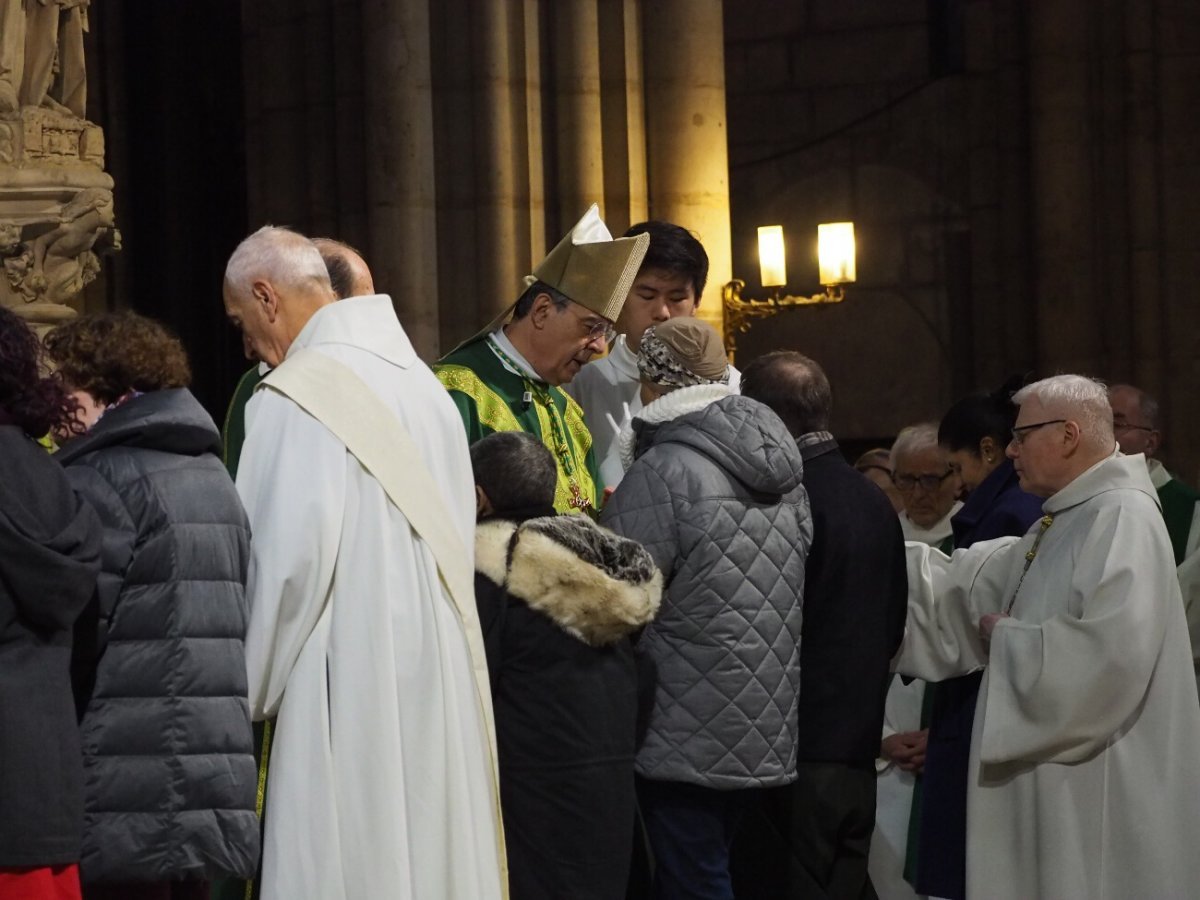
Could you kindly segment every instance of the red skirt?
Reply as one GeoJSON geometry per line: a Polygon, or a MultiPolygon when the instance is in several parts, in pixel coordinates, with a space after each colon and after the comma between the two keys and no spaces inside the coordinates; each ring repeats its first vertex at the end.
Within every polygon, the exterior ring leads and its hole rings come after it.
{"type": "Polygon", "coordinates": [[[0,868],[0,900],[81,900],[78,864],[49,867],[22,867],[0,868]]]}

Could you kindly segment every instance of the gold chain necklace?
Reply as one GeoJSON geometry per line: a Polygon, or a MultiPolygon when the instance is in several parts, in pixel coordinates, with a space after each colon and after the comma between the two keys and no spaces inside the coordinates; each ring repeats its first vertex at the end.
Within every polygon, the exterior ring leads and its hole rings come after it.
{"type": "Polygon", "coordinates": [[[1047,514],[1040,520],[1041,526],[1031,548],[1025,555],[1025,564],[1019,580],[1012,597],[1004,610],[1004,615],[1009,615],[1015,603],[1026,575],[1033,561],[1036,557],[1041,543],[1046,533],[1053,523],[1055,517],[1051,514],[1047,514]]]}

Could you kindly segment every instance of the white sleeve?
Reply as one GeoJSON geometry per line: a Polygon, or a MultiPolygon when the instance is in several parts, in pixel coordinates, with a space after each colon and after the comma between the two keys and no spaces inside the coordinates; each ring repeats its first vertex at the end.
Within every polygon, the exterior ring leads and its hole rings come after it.
{"type": "Polygon", "coordinates": [[[893,665],[897,672],[935,682],[976,671],[987,664],[988,652],[978,633],[978,623],[983,614],[1001,612],[1004,602],[1004,593],[1014,561],[1012,556],[1020,552],[1022,539],[1005,537],[994,540],[979,542],[948,557],[940,551],[921,542],[906,542],[909,587],[907,623],[903,640],[893,665]]]}
{"type": "Polygon", "coordinates": [[[238,469],[237,486],[252,528],[251,559],[247,591],[250,609],[246,648],[250,706],[255,720],[272,717],[278,711],[291,671],[326,605],[334,571],[344,511],[347,466],[345,448],[325,427],[279,393],[263,388],[253,398],[253,427],[249,429],[238,469]]]}

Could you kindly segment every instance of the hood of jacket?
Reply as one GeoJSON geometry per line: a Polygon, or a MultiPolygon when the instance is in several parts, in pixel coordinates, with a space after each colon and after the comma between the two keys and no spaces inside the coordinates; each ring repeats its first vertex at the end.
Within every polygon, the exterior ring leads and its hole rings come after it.
{"type": "Polygon", "coordinates": [[[107,411],[88,433],[69,439],[54,456],[65,466],[89,453],[112,446],[137,447],[190,456],[198,456],[206,453],[221,454],[220,435],[211,417],[187,389],[180,388],[148,392],[107,411]]]}
{"type": "MultiPolygon", "coordinates": [[[[697,410],[642,428],[638,436],[636,456],[652,448],[672,443],[687,446],[707,456],[753,492],[770,495],[786,495],[802,483],[803,461],[795,441],[777,415],[765,405],[741,395],[729,395],[709,403],[697,410]]],[[[673,396],[669,394],[644,409],[643,417],[652,412],[656,404],[673,396]]]]}
{"type": "Polygon", "coordinates": [[[521,524],[497,519],[479,524],[476,531],[476,570],[552,620],[564,630],[593,647],[610,644],[648,624],[659,610],[663,579],[648,552],[641,545],[604,529],[585,516],[565,515],[531,519],[521,524]]]}
{"type": "Polygon", "coordinates": [[[4,561],[2,577],[8,590],[15,596],[33,598],[91,592],[100,566],[100,525],[91,507],[77,498],[60,469],[54,465],[47,452],[15,426],[0,426],[0,454],[6,461],[5,483],[0,483],[0,556],[4,561]],[[38,502],[31,504],[29,485],[40,485],[35,494],[38,502]]]}

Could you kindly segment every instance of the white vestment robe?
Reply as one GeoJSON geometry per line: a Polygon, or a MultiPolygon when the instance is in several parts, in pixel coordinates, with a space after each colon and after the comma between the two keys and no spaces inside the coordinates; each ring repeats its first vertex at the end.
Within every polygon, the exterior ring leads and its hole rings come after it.
{"type": "MultiPolygon", "coordinates": [[[[629,348],[625,335],[619,335],[613,342],[607,355],[584,366],[564,388],[580,405],[584,412],[585,421],[592,436],[594,451],[605,488],[614,488],[620,483],[625,471],[621,460],[619,436],[623,425],[637,415],[644,408],[640,398],[640,385],[636,353],[629,348]]],[[[729,387],[736,393],[740,387],[740,372],[730,365],[729,387]]]]}
{"type": "MultiPolygon", "coordinates": [[[[256,720],[278,715],[270,754],[265,816],[263,900],[359,900],[363,898],[494,898],[502,895],[497,811],[493,800],[488,736],[462,624],[438,575],[433,555],[376,481],[323,425],[277,391],[260,389],[247,406],[247,434],[236,481],[253,529],[249,589],[251,612],[246,648],[251,708],[256,720]]],[[[320,309],[298,335],[288,355],[308,346],[351,368],[400,419],[416,444],[434,483],[430,486],[471,554],[475,513],[473,478],[461,422],[446,391],[416,355],[385,295],[343,300],[320,309]]]]}
{"type": "Polygon", "coordinates": [[[1043,510],[1054,517],[1017,593],[1017,585],[1041,523],[1024,537],[981,542],[948,557],[922,544],[908,544],[910,592],[908,628],[896,670],[935,681],[984,668],[972,736],[967,827],[967,894],[969,898],[1171,898],[1195,896],[1200,887],[1200,856],[1194,846],[1200,830],[1200,777],[1193,760],[1200,743],[1200,718],[1189,644],[1170,542],[1143,460],[1114,454],[1092,467],[1046,501],[1043,510]],[[1012,600],[1011,618],[999,621],[988,645],[979,638],[978,623],[983,614],[1003,612],[1012,600]]]}

